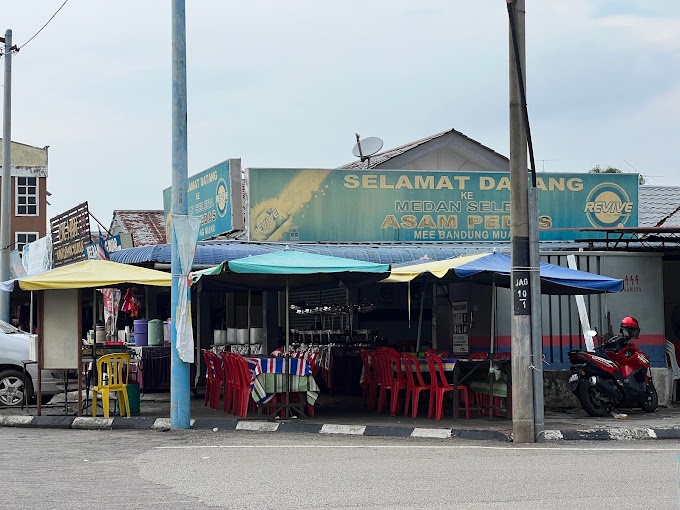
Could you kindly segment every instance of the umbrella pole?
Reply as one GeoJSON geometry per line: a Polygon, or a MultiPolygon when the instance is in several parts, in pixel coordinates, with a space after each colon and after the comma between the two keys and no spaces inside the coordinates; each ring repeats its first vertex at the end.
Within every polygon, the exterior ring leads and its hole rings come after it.
{"type": "Polygon", "coordinates": [[[34,330],[33,325],[34,302],[34,293],[32,290],[30,293],[30,297],[29,318],[29,333],[32,334],[34,330]]]}
{"type": "Polygon", "coordinates": [[[417,333],[416,352],[420,352],[421,340],[421,336],[423,316],[424,308],[424,303],[426,288],[426,280],[427,279],[423,278],[423,283],[421,293],[420,305],[419,316],[418,328],[417,333]]]}
{"type": "Polygon", "coordinates": [[[284,377],[286,381],[285,414],[285,418],[288,420],[290,411],[290,385],[289,376],[288,376],[290,359],[289,354],[289,279],[286,278],[285,307],[285,324],[286,328],[285,343],[284,377]]]}
{"type": "Polygon", "coordinates": [[[491,307],[490,346],[490,355],[493,357],[495,346],[495,331],[496,309],[496,289],[495,274],[492,280],[492,288],[491,307]]]}

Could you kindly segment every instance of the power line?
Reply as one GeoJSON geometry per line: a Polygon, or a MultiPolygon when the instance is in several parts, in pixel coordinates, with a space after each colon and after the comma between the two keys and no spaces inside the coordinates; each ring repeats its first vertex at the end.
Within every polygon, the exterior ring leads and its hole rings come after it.
{"type": "Polygon", "coordinates": [[[61,9],[65,6],[68,1],[69,0],[65,0],[63,3],[57,10],[43,26],[29,39],[22,45],[17,48],[17,52],[18,51],[24,47],[36,37],[54,18],[61,9]]]}

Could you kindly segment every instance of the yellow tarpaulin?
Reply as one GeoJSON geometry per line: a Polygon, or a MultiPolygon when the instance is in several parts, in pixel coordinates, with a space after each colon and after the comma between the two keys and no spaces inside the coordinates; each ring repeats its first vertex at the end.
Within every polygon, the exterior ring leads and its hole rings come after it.
{"type": "Polygon", "coordinates": [[[389,277],[381,281],[381,283],[389,283],[408,282],[420,275],[424,273],[430,273],[438,278],[443,278],[448,272],[448,271],[482,257],[489,255],[488,253],[483,253],[479,254],[469,255],[444,260],[418,263],[414,263],[410,265],[406,265],[399,267],[393,267],[389,277]]]}
{"type": "Polygon", "coordinates": [[[151,269],[102,260],[87,260],[58,268],[33,276],[18,280],[19,287],[24,290],[68,289],[94,287],[104,287],[124,283],[169,287],[171,283],[171,274],[151,269]]]}

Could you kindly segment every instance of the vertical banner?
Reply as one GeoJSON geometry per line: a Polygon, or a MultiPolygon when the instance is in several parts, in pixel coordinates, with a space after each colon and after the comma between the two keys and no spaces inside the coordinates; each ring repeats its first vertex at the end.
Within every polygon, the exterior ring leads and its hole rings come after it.
{"type": "Polygon", "coordinates": [[[201,220],[197,217],[172,214],[172,221],[173,234],[176,238],[180,260],[179,297],[176,315],[177,319],[177,336],[176,347],[182,361],[189,363],[194,363],[194,342],[191,318],[189,276],[192,268],[201,220]]]}

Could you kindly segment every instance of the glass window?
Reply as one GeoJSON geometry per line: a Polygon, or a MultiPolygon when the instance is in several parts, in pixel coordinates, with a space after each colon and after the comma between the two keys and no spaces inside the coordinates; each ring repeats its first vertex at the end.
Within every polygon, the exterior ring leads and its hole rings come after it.
{"type": "Polygon", "coordinates": [[[19,250],[20,257],[23,255],[23,247],[28,244],[37,240],[39,234],[36,232],[15,232],[15,249],[19,250]]]}
{"type": "Polygon", "coordinates": [[[38,183],[36,177],[16,177],[16,216],[30,216],[39,214],[38,207],[38,183]]]}

